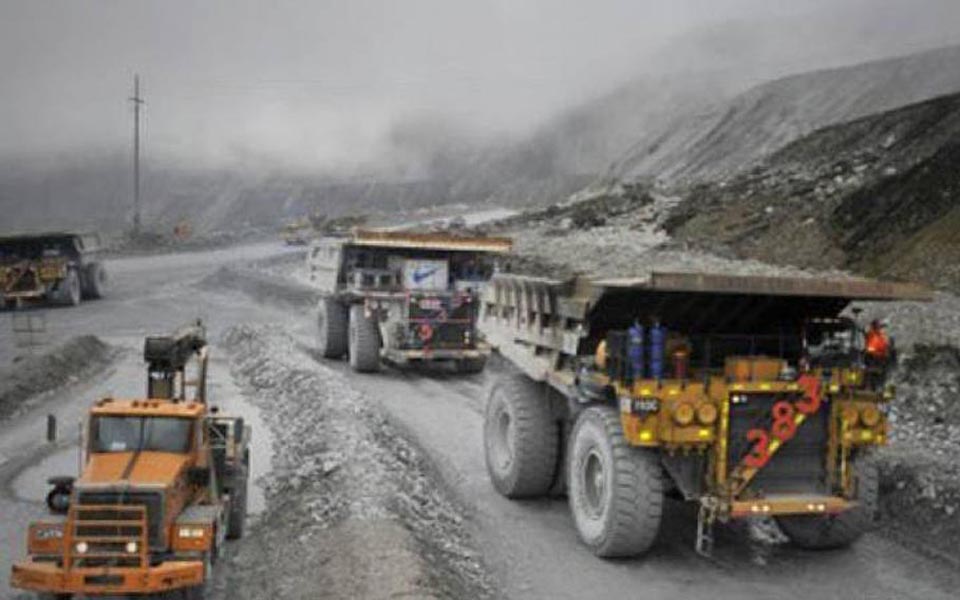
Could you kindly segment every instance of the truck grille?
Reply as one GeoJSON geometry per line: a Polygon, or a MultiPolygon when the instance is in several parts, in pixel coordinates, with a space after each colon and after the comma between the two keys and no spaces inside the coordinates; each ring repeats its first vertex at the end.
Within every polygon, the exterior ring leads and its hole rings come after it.
{"type": "Polygon", "coordinates": [[[72,526],[67,537],[68,545],[65,554],[66,567],[144,567],[147,559],[147,519],[146,508],[141,505],[107,505],[73,505],[70,510],[69,521],[72,526]],[[127,546],[131,541],[136,544],[135,552],[129,552],[127,546]]]}
{"type": "MultiPolygon", "coordinates": [[[[751,481],[745,491],[761,497],[773,494],[817,494],[826,493],[826,456],[828,441],[828,423],[829,407],[825,402],[818,413],[810,416],[798,427],[795,437],[783,444],[751,481]]],[[[747,432],[751,429],[758,428],[769,431],[772,424],[771,406],[780,398],[772,394],[749,394],[746,402],[730,404],[730,422],[728,452],[728,464],[731,469],[740,463],[753,445],[747,439],[747,432]]]]}
{"type": "Polygon", "coordinates": [[[140,535],[144,535],[149,548],[162,549],[165,545],[164,534],[162,526],[163,498],[161,492],[126,492],[109,491],[105,492],[79,492],[75,522],[76,534],[97,537],[123,539],[123,546],[128,541],[136,541],[141,545],[140,535]],[[139,523],[142,516],[143,524],[139,523]]]}

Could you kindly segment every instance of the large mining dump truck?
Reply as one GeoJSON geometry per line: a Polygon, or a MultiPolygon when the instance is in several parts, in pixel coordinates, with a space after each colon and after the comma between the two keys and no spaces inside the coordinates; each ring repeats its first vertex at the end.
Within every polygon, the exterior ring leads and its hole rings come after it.
{"type": "Polygon", "coordinates": [[[242,537],[246,514],[250,429],[241,418],[223,415],[208,405],[206,393],[207,348],[202,327],[192,325],[171,336],[146,338],[144,355],[148,364],[147,395],[142,399],[102,398],[91,407],[83,438],[84,465],[80,478],[56,477],[49,481],[54,486],[46,500],[53,516],[30,524],[27,542],[28,558],[12,566],[12,587],[60,596],[139,595],[176,593],[188,598],[201,598],[226,540],[242,537]],[[194,357],[197,367],[187,379],[187,362],[194,357]]]}
{"type": "Polygon", "coordinates": [[[101,249],[100,238],[95,234],[83,234],[58,232],[52,233],[15,235],[0,237],[0,305],[11,305],[18,306],[31,301],[45,301],[60,305],[76,306],[83,299],[99,299],[106,293],[107,275],[99,256],[101,249]]]}
{"type": "Polygon", "coordinates": [[[869,454],[888,440],[887,410],[895,391],[883,382],[889,359],[867,355],[863,330],[846,309],[854,301],[930,300],[930,293],[919,286],[854,279],[769,278],[685,273],[654,273],[643,279],[603,280],[580,277],[567,281],[497,274],[485,290],[480,328],[490,342],[523,373],[505,376],[493,386],[486,409],[484,433],[486,462],[495,489],[513,499],[566,491],[579,537],[600,557],[634,556],[648,551],[658,535],[666,495],[699,504],[696,544],[699,553],[711,552],[713,523],[748,517],[773,517],[794,544],[813,549],[847,546],[871,526],[877,508],[878,476],[869,454]]]}
{"type": "Polygon", "coordinates": [[[476,329],[480,291],[495,271],[497,258],[511,250],[512,242],[507,238],[454,236],[440,233],[418,233],[391,231],[356,230],[349,237],[323,237],[312,244],[307,257],[310,280],[322,290],[317,319],[319,352],[326,358],[349,357],[350,364],[358,373],[378,370],[383,358],[395,363],[452,362],[460,373],[476,373],[484,368],[490,349],[480,338],[476,329]]]}

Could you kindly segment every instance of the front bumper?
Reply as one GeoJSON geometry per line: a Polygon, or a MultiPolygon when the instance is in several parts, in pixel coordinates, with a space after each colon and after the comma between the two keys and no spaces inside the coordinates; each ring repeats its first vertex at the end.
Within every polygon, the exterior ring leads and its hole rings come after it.
{"type": "Polygon", "coordinates": [[[39,289],[21,290],[0,292],[0,297],[5,301],[15,300],[19,299],[24,300],[32,300],[44,298],[47,294],[46,289],[38,288],[39,289]]]}
{"type": "Polygon", "coordinates": [[[836,515],[856,507],[856,503],[840,497],[830,496],[797,495],[795,496],[774,496],[762,499],[746,500],[735,500],[730,507],[730,518],[740,518],[762,516],[815,515],[836,515]]]}
{"type": "Polygon", "coordinates": [[[415,361],[452,360],[487,358],[491,352],[490,346],[483,345],[475,348],[465,348],[461,349],[447,348],[401,349],[393,348],[384,350],[383,355],[388,359],[394,362],[401,363],[415,361]]]}
{"type": "Polygon", "coordinates": [[[171,561],[144,568],[97,567],[65,569],[53,563],[28,560],[13,564],[11,578],[12,587],[41,593],[98,595],[117,594],[150,594],[202,585],[204,581],[204,565],[202,561],[171,561]]]}

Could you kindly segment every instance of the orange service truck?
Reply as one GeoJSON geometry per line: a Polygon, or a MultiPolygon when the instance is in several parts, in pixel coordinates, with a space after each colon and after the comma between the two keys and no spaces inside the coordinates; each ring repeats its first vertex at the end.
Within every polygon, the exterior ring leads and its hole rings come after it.
{"type": "Polygon", "coordinates": [[[102,398],[91,407],[84,434],[84,465],[80,478],[59,477],[49,480],[54,487],[46,499],[52,516],[29,525],[27,558],[12,567],[12,587],[58,596],[181,593],[187,598],[201,598],[225,540],[242,537],[246,512],[250,431],[241,418],[224,416],[208,404],[206,394],[207,346],[203,327],[199,322],[168,336],[146,338],[144,354],[148,367],[146,399],[102,398]]]}

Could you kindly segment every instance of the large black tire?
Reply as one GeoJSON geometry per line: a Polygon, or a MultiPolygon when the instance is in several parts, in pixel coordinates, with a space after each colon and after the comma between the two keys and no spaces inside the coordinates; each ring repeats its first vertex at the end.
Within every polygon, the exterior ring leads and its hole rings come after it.
{"type": "Polygon", "coordinates": [[[100,263],[94,262],[85,266],[81,280],[82,286],[82,294],[84,299],[99,299],[103,297],[106,291],[108,282],[106,270],[100,263]]]}
{"type": "Polygon", "coordinates": [[[498,492],[509,498],[537,497],[547,494],[556,478],[558,469],[559,423],[552,415],[548,398],[541,386],[521,374],[500,379],[491,390],[485,411],[484,436],[486,464],[491,481],[498,492]]]}
{"type": "Polygon", "coordinates": [[[624,439],[618,410],[610,407],[590,407],[580,414],[571,433],[568,457],[568,500],[580,538],[599,557],[628,557],[645,553],[656,540],[662,517],[664,494],[663,472],[658,456],[652,451],[629,446],[624,439]]]}
{"type": "Polygon", "coordinates": [[[349,356],[350,364],[354,371],[363,373],[376,372],[380,366],[380,336],[378,326],[375,320],[365,317],[363,304],[355,304],[350,307],[349,320],[349,356]]]}
{"type": "Polygon", "coordinates": [[[247,511],[247,473],[245,469],[242,473],[237,475],[237,480],[234,487],[231,491],[230,511],[228,517],[228,525],[226,535],[227,539],[234,540],[242,538],[244,534],[247,511]]]}
{"type": "Polygon", "coordinates": [[[794,545],[805,549],[816,550],[832,549],[846,547],[852,544],[873,527],[878,512],[879,494],[879,474],[875,462],[865,458],[860,458],[849,463],[854,478],[856,507],[838,515],[820,516],[799,515],[778,517],[777,522],[784,533],[794,545]]]}
{"type": "Polygon", "coordinates": [[[456,371],[461,374],[477,374],[482,372],[485,368],[487,360],[487,356],[481,356],[479,357],[465,358],[457,360],[456,365],[456,371]]]}
{"type": "Polygon", "coordinates": [[[317,327],[318,325],[317,336],[318,350],[324,358],[335,359],[342,358],[348,351],[348,316],[347,307],[332,297],[325,297],[320,300],[318,307],[317,327]]]}
{"type": "Polygon", "coordinates": [[[64,279],[60,281],[56,289],[56,303],[67,306],[76,306],[80,304],[82,291],[81,280],[76,270],[70,267],[64,279]]]}

